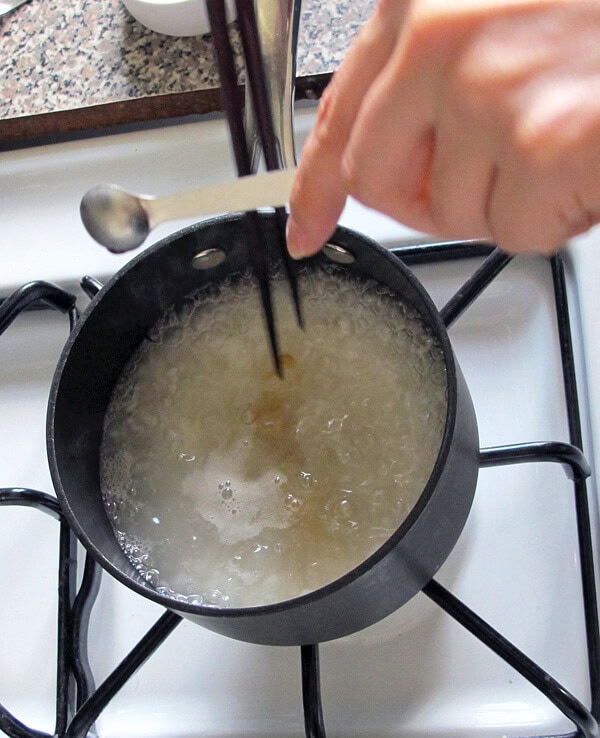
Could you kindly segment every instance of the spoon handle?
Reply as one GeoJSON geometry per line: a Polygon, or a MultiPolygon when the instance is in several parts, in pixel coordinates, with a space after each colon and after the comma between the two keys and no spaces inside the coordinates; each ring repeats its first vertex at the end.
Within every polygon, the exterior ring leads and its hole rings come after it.
{"type": "Polygon", "coordinates": [[[150,229],[165,221],[212,215],[220,213],[248,211],[268,207],[279,207],[288,204],[296,169],[291,168],[255,175],[245,176],[229,182],[186,192],[175,193],[167,196],[142,198],[144,208],[148,216],[150,229]]]}

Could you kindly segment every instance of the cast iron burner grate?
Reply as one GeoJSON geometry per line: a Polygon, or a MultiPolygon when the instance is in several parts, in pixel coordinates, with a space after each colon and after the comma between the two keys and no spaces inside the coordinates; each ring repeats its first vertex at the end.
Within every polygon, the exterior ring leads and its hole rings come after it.
{"type": "MultiPolygon", "coordinates": [[[[600,716],[600,638],[590,515],[586,479],[591,472],[582,452],[583,444],[563,257],[559,255],[550,259],[570,442],[528,443],[481,449],[480,467],[533,462],[561,463],[572,482],[575,505],[587,645],[587,657],[591,694],[591,707],[585,706],[545,671],[435,580],[429,582],[422,591],[443,610],[515,669],[553,703],[574,725],[575,731],[561,738],[593,738],[600,735],[598,724],[600,716]]],[[[181,622],[181,617],[167,610],[99,687],[95,685],[87,655],[87,637],[89,617],[99,586],[100,570],[89,555],[85,556],[81,581],[77,588],[78,553],[76,537],[69,527],[54,496],[30,489],[0,488],[0,505],[21,505],[35,508],[54,517],[60,524],[59,550],[56,721],[53,733],[30,729],[0,704],[0,729],[12,738],[82,738],[88,735],[99,715],[126,682],[181,622]]],[[[448,328],[507,265],[512,258],[486,244],[453,242],[399,247],[392,251],[408,265],[484,256],[485,260],[440,311],[445,324],[448,328]]],[[[29,282],[0,304],[0,335],[24,309],[43,306],[68,314],[72,329],[78,317],[74,296],[48,282],[29,282]]],[[[307,738],[326,738],[322,711],[318,645],[300,646],[305,734],[307,738]]],[[[86,276],[82,281],[83,290],[92,297],[102,286],[95,280],[86,276]]]]}

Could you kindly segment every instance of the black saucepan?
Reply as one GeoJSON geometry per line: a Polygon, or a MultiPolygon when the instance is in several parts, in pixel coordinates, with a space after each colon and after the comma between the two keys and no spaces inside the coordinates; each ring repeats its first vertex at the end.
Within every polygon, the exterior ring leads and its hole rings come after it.
{"type": "MultiPolygon", "coordinates": [[[[478,429],[470,395],[440,316],[423,287],[397,257],[370,240],[340,227],[330,241],[342,249],[337,258],[351,262],[334,267],[359,279],[377,280],[413,305],[442,347],[447,371],[447,417],[441,447],[434,469],[413,510],[387,542],[364,562],[334,582],[318,590],[285,602],[254,608],[218,608],[178,602],[158,592],[138,574],[120,547],[103,506],[99,478],[99,456],[104,416],[111,394],[123,367],[153,324],[173,305],[177,306],[203,285],[249,269],[243,216],[228,216],[196,225],[161,241],[133,260],[103,287],[88,306],[66,344],[52,384],[48,416],[48,450],[52,476],[61,506],[83,545],[109,573],[136,592],[216,632],[245,641],[276,645],[298,645],[331,640],[359,630],[395,611],[422,589],[446,559],[462,531],[473,499],[478,470],[478,429]],[[214,266],[206,270],[197,270],[199,252],[214,266]]],[[[270,214],[260,214],[267,240],[277,244],[277,223],[270,214]]],[[[323,252],[307,260],[306,267],[317,269],[332,262],[323,252]]],[[[275,247],[271,258],[278,259],[275,247]]]]}

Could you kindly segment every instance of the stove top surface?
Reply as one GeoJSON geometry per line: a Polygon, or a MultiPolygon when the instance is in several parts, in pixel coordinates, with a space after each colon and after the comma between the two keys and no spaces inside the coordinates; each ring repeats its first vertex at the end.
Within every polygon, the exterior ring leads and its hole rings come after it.
{"type": "MultiPolygon", "coordinates": [[[[572,732],[574,725],[526,680],[421,593],[396,614],[360,634],[320,646],[322,696],[327,736],[478,738],[482,736],[547,736],[572,732]]],[[[559,464],[535,463],[481,469],[472,513],[458,544],[436,578],[587,705],[590,697],[573,486],[559,464]]],[[[106,254],[88,240],[76,216],[80,194],[97,181],[116,181],[132,189],[156,192],[197,186],[206,180],[231,176],[222,126],[215,120],[200,131],[194,126],[131,134],[9,154],[0,174],[0,192],[9,199],[5,252],[10,266],[0,276],[3,293],[22,282],[43,277],[71,285],[86,272],[103,279],[127,259],[106,254]],[[155,177],[156,152],[166,150],[170,163],[157,182],[155,177]],[[57,184],[46,197],[45,179],[57,184]],[[203,156],[214,156],[213,175],[203,156]],[[36,215],[24,217],[27,205],[36,215]],[[56,212],[75,212],[65,219],[56,212]]],[[[227,639],[184,621],[107,706],[95,725],[100,736],[282,736],[303,735],[299,649],[255,646],[227,639]]],[[[482,447],[538,441],[569,441],[551,270],[547,261],[536,257],[514,259],[450,328],[450,336],[475,404],[482,447]]],[[[0,609],[0,703],[30,726],[50,733],[54,718],[58,527],[55,521],[30,509],[11,507],[0,512],[0,559],[6,606],[0,609]]],[[[0,484],[52,491],[45,451],[45,416],[49,385],[68,332],[67,319],[54,313],[32,312],[21,315],[0,339],[0,484]]],[[[100,684],[164,611],[104,575],[90,622],[89,656],[96,682],[100,684]]],[[[592,300],[588,300],[590,242],[574,245],[567,273],[584,430],[584,452],[593,461],[596,408],[593,375],[596,365],[592,300]]],[[[440,308],[482,262],[474,258],[414,266],[414,271],[440,308]]],[[[412,234],[351,204],[344,222],[390,245],[412,234]]],[[[598,535],[594,476],[591,480],[593,534],[598,535]]],[[[301,131],[312,125],[312,113],[298,116],[301,131]]]]}

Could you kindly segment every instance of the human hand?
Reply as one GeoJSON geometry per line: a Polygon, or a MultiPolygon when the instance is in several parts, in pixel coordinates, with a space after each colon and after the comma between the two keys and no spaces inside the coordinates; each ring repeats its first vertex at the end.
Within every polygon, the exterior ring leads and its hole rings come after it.
{"type": "Polygon", "coordinates": [[[323,96],[314,130],[306,143],[291,198],[288,238],[289,253],[298,258],[316,252],[336,228],[347,194],[414,229],[449,238],[487,238],[510,252],[529,250],[552,253],[571,237],[600,222],[600,0],[383,0],[365,25],[323,96]]]}

